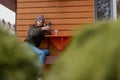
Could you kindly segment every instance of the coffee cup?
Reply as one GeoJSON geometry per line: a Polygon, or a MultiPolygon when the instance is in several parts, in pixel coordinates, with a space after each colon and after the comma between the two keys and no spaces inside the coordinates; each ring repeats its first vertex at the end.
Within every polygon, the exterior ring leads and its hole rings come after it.
{"type": "Polygon", "coordinates": [[[58,35],[58,30],[54,30],[54,35],[58,35]]]}

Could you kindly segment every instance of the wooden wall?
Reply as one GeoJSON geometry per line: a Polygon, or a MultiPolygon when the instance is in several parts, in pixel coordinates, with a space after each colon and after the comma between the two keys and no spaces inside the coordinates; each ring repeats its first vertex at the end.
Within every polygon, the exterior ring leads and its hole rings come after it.
{"type": "MultiPolygon", "coordinates": [[[[17,18],[16,25],[17,25],[16,29],[16,33],[19,37],[22,42],[26,36],[27,32],[28,29],[30,25],[34,23],[35,18],[42,14],[46,17],[47,21],[51,21],[53,25],[52,26],[52,30],[57,29],[59,30],[60,34],[69,34],[80,27],[80,25],[82,25],[86,23],[94,23],[94,0],[17,0],[17,18]]],[[[51,50],[52,54],[53,55],[54,55],[58,52],[59,52],[50,42],[49,45],[49,49],[51,50]]],[[[44,45],[48,45],[45,43],[44,41],[44,45]]]]}

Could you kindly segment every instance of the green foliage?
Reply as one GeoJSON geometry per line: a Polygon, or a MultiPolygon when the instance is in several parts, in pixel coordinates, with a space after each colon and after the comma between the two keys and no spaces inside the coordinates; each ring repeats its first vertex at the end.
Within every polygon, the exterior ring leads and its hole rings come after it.
{"type": "Polygon", "coordinates": [[[90,25],[80,28],[80,30],[73,36],[72,41],[68,48],[63,52],[63,54],[57,61],[53,67],[51,72],[47,80],[120,80],[120,23],[118,22],[111,22],[107,23],[103,23],[101,24],[90,25]]]}
{"type": "Polygon", "coordinates": [[[38,73],[38,69],[40,72],[40,66],[38,62],[37,57],[30,49],[25,47],[24,44],[20,43],[15,35],[11,35],[7,32],[4,30],[0,28],[0,80],[36,80],[36,77],[38,73]]]}

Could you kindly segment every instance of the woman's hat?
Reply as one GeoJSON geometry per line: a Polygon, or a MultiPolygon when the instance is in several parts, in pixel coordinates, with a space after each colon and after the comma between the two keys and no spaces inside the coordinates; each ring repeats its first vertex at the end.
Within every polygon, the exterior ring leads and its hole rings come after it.
{"type": "Polygon", "coordinates": [[[41,20],[45,21],[45,19],[43,15],[39,15],[41,16],[38,16],[38,18],[36,18],[35,22],[39,20],[41,20]]]}

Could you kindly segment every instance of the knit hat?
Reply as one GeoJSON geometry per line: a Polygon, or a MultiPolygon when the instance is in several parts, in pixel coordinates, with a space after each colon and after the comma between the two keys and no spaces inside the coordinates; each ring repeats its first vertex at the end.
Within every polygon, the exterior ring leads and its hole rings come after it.
{"type": "Polygon", "coordinates": [[[39,20],[41,20],[45,21],[45,19],[43,15],[39,15],[41,16],[38,16],[38,18],[36,18],[35,22],[39,20]]]}

